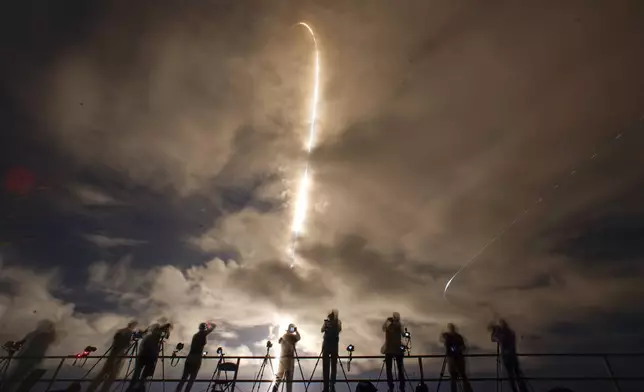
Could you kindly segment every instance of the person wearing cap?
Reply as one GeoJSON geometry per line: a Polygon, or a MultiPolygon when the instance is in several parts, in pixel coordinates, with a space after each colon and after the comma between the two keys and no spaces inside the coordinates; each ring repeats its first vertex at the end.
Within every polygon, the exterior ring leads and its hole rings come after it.
{"type": "Polygon", "coordinates": [[[381,351],[385,356],[386,373],[389,392],[394,390],[393,375],[392,368],[393,362],[395,359],[397,365],[399,385],[400,385],[400,392],[404,392],[405,388],[405,379],[403,359],[404,357],[404,352],[402,344],[403,327],[400,320],[400,315],[398,312],[394,312],[392,317],[387,318],[381,329],[385,334],[385,342],[382,347],[381,351]]]}
{"type": "Polygon", "coordinates": [[[207,343],[207,337],[217,326],[213,323],[201,323],[198,328],[198,332],[194,334],[191,343],[190,350],[185,360],[183,374],[179,383],[176,389],[176,392],[181,392],[184,384],[188,380],[186,387],[185,392],[190,392],[190,391],[198,373],[202,362],[204,348],[207,343]]]}
{"type": "Polygon", "coordinates": [[[103,367],[88,387],[87,392],[94,392],[102,382],[101,392],[108,392],[115,379],[120,371],[125,360],[125,356],[130,345],[133,332],[138,324],[136,320],[132,320],[125,327],[118,330],[113,337],[113,341],[103,367]]]}
{"type": "Polygon", "coordinates": [[[335,309],[330,312],[325,320],[321,330],[323,334],[322,356],[323,368],[323,392],[334,392],[337,372],[337,368],[339,339],[339,335],[342,330],[342,324],[339,318],[337,309],[335,309]]]}
{"type": "Polygon", "coordinates": [[[273,392],[277,392],[282,381],[286,380],[286,388],[287,392],[292,392],[292,384],[294,372],[294,368],[296,349],[295,347],[301,338],[300,334],[294,324],[289,324],[288,328],[278,342],[280,344],[281,348],[279,364],[275,382],[273,389],[273,392]]]}

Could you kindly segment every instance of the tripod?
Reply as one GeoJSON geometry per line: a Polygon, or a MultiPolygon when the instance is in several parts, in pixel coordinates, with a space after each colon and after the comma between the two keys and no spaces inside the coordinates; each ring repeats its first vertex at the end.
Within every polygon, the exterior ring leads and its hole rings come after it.
{"type": "MultiPolygon", "coordinates": [[[[133,339],[129,347],[125,353],[125,357],[129,357],[128,364],[126,369],[126,373],[121,386],[121,392],[123,392],[124,388],[127,383],[127,379],[131,376],[134,371],[134,367],[130,370],[132,363],[138,356],[138,339],[133,339]]],[[[116,392],[117,387],[113,389],[113,392],[116,392]]]]}
{"type": "MultiPolygon", "coordinates": [[[[111,345],[105,352],[102,356],[99,357],[99,358],[93,366],[91,366],[89,370],[85,373],[81,379],[82,380],[86,379],[91,372],[100,362],[103,359],[109,354],[112,349],[113,346],[111,345]]],[[[87,361],[87,357],[85,357],[85,362],[87,361]]],[[[76,363],[76,360],[73,362],[76,363]]]]}
{"type": "MultiPolygon", "coordinates": [[[[383,371],[384,371],[386,363],[386,358],[385,356],[376,384],[376,388],[378,387],[379,383],[381,380],[383,371]]],[[[404,366],[401,366],[402,370],[403,370],[406,381],[409,385],[410,389],[410,391],[413,390],[411,383],[408,378],[404,366]]],[[[399,379],[398,370],[396,366],[393,370],[393,377],[396,381],[399,379]]],[[[392,367],[393,365],[393,360],[395,360],[397,364],[399,362],[398,361],[403,359],[404,358],[404,354],[401,358],[394,357],[392,360],[392,367]]]]}
{"type": "MultiPolygon", "coordinates": [[[[211,386],[214,381],[215,385],[213,389],[219,384],[220,377],[221,371],[221,366],[223,362],[224,364],[224,355],[223,351],[219,351],[219,358],[212,375],[207,388],[205,392],[210,392],[211,386]]],[[[225,376],[227,380],[227,375],[225,372],[225,376]]]]}
{"type": "Polygon", "coordinates": [[[15,351],[9,351],[7,352],[8,356],[0,360],[0,388],[4,385],[1,385],[5,382],[6,374],[10,366],[12,360],[15,353],[15,351]]]}
{"type": "MultiPolygon", "coordinates": [[[[324,354],[324,350],[322,350],[318,357],[318,358],[315,364],[309,380],[305,385],[305,390],[307,390],[311,383],[316,370],[319,363],[323,356],[328,354],[324,354]]],[[[338,358],[338,363],[344,376],[349,391],[351,392],[351,388],[349,383],[347,374],[346,373],[343,365],[341,359],[338,358]]],[[[331,382],[335,383],[336,379],[331,382]]],[[[350,365],[350,361],[348,365],[349,367],[350,365]]],[[[325,391],[328,392],[330,391],[325,391]]]]}
{"type": "MultiPolygon", "coordinates": [[[[280,385],[281,384],[283,392],[284,386],[284,378],[286,379],[286,383],[292,383],[295,375],[291,374],[290,369],[285,369],[285,373],[286,377],[284,375],[280,376],[280,380],[276,375],[274,383],[271,386],[273,386],[273,390],[276,392],[280,385]]],[[[293,354],[299,368],[301,376],[303,381],[305,380],[304,375],[296,348],[293,345],[293,354]]],[[[305,382],[305,392],[308,392],[308,386],[305,382]]],[[[280,357],[280,361],[282,361],[284,357],[280,357]]],[[[278,362],[278,369],[280,368],[280,364],[278,362]]],[[[270,387],[269,385],[269,390],[266,392],[270,392],[270,387]]]]}
{"type": "MultiPolygon", "coordinates": [[[[270,355],[270,350],[272,346],[271,345],[267,345],[265,357],[263,359],[252,387],[251,392],[255,392],[255,388],[257,385],[257,391],[259,391],[259,385],[263,379],[265,369],[267,364],[270,364],[271,373],[274,374],[274,369],[270,355]]],[[[270,390],[270,384],[269,387],[270,390]]]]}
{"type": "MultiPolygon", "coordinates": [[[[443,360],[441,369],[439,379],[437,386],[436,392],[439,392],[441,383],[444,376],[447,363],[447,355],[445,355],[443,360]]],[[[457,381],[457,383],[459,391],[463,392],[464,391],[464,387],[461,383],[457,381]]]]}

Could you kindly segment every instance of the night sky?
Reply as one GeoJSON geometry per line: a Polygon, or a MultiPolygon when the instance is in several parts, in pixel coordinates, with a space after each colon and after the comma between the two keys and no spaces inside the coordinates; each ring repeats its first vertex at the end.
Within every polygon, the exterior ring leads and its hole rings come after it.
{"type": "MultiPolygon", "coordinates": [[[[497,315],[505,317],[517,332],[520,352],[644,352],[644,76],[644,2],[636,1],[543,3],[532,1],[457,2],[446,0],[361,2],[290,0],[135,1],[23,0],[0,5],[0,177],[0,338],[16,340],[43,318],[53,320],[60,335],[50,354],[70,354],[89,344],[106,347],[113,332],[135,317],[144,325],[166,316],[175,324],[172,342],[188,341],[200,322],[212,318],[220,324],[211,346],[225,345],[230,355],[263,355],[266,338],[275,339],[277,324],[293,320],[302,332],[301,353],[319,353],[319,325],[331,308],[338,308],[345,327],[340,344],[354,343],[362,355],[377,354],[382,343],[381,322],[396,310],[414,332],[414,353],[440,353],[438,337],[449,321],[457,324],[475,352],[495,351],[485,327],[497,315]],[[322,66],[317,146],[310,157],[313,179],[309,212],[298,252],[304,264],[290,270],[287,254],[297,179],[307,158],[302,146],[306,137],[311,90],[312,44],[303,30],[292,26],[303,19],[313,25],[320,42],[322,66]],[[455,278],[445,299],[442,291],[450,277],[469,260],[469,266],[455,278]]],[[[527,374],[598,375],[604,365],[558,364],[555,359],[526,360],[527,374]]],[[[615,360],[617,373],[634,376],[644,365],[644,356],[637,363],[615,360]]],[[[493,362],[472,367],[479,372],[490,371],[493,362]]],[[[624,383],[623,390],[642,391],[642,386],[624,383]]]]}

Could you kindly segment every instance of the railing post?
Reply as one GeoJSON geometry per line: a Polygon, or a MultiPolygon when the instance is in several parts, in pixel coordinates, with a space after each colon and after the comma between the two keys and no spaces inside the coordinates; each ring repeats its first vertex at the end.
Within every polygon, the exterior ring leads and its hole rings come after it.
{"type": "Polygon", "coordinates": [[[53,384],[56,380],[59,372],[62,367],[63,364],[66,359],[67,358],[62,358],[52,377],[49,382],[45,391],[45,392],[49,392],[53,384]]]}
{"type": "Polygon", "coordinates": [[[235,373],[231,384],[231,388],[230,392],[235,392],[236,380],[237,382],[238,376],[238,370],[239,372],[241,358],[237,358],[236,365],[235,373]]]}
{"type": "Polygon", "coordinates": [[[615,391],[620,392],[621,392],[621,389],[615,377],[607,355],[603,355],[602,358],[603,356],[604,363],[611,379],[615,389],[615,391]]]}

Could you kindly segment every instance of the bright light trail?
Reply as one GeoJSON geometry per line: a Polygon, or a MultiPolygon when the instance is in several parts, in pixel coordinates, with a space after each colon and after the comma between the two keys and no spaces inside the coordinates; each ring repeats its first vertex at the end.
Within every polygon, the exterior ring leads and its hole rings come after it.
{"type": "MultiPolygon", "coordinates": [[[[532,209],[541,204],[544,200],[545,195],[543,194],[535,199],[531,205],[530,205],[521,212],[497,234],[494,236],[455,272],[445,285],[443,295],[444,299],[448,302],[447,294],[453,282],[462,271],[479,259],[486,250],[516,225],[532,209]]],[[[601,154],[600,149],[608,144],[610,140],[608,140],[601,144],[586,161],[593,161],[601,154]]],[[[570,179],[576,177],[580,169],[574,167],[566,178],[566,181],[570,181],[570,179]]],[[[550,189],[550,194],[557,192],[561,188],[560,184],[554,184],[550,189]]],[[[621,141],[624,135],[623,133],[619,133],[611,138],[612,141],[621,141]]],[[[638,127],[631,127],[628,132],[633,132],[640,129],[638,127]]],[[[644,114],[638,119],[638,124],[644,120],[644,114]]]]}
{"type": "MultiPolygon", "coordinates": [[[[298,240],[303,232],[309,205],[309,195],[311,180],[311,174],[309,166],[309,157],[315,145],[316,128],[317,118],[317,108],[319,99],[320,69],[320,55],[317,40],[313,29],[306,22],[300,22],[295,25],[302,26],[306,28],[312,39],[314,46],[314,62],[312,94],[310,111],[308,137],[305,145],[307,156],[305,167],[300,179],[295,199],[293,217],[291,228],[291,240],[288,252],[291,259],[290,267],[293,268],[295,265],[296,248],[298,240]]],[[[277,340],[283,334],[287,327],[293,320],[280,315],[277,318],[278,329],[277,340]]],[[[279,367],[280,355],[280,346],[276,343],[275,366],[275,371],[279,367]]],[[[270,391],[276,381],[275,373],[269,391],[270,391]]]]}
{"type": "MultiPolygon", "coordinates": [[[[295,201],[293,219],[291,227],[291,241],[289,251],[291,258],[291,267],[295,266],[295,255],[297,243],[304,229],[309,203],[309,195],[311,180],[311,176],[308,159],[308,156],[305,168],[300,180],[295,201]]],[[[320,70],[320,55],[317,40],[314,31],[307,23],[301,22],[297,24],[306,28],[312,39],[314,46],[314,61],[312,95],[311,101],[308,136],[306,146],[307,155],[310,155],[315,145],[316,136],[317,110],[319,98],[320,70]]]]}

